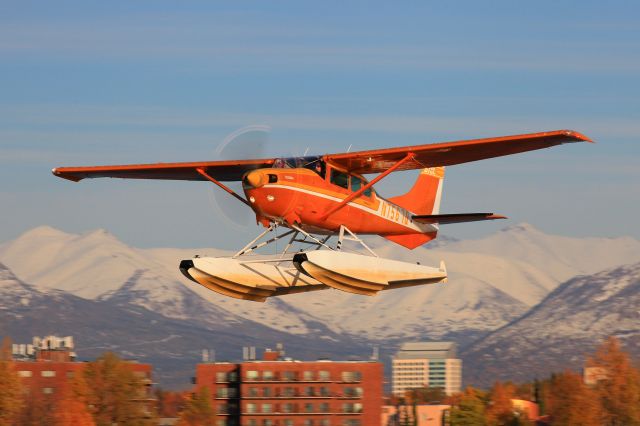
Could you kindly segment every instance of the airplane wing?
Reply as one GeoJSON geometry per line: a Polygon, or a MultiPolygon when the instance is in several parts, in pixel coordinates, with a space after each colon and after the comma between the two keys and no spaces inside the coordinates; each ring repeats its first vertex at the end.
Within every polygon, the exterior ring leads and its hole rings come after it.
{"type": "Polygon", "coordinates": [[[196,181],[208,180],[196,170],[202,169],[210,176],[219,181],[240,181],[244,173],[254,169],[271,167],[277,159],[257,159],[255,160],[237,160],[200,162],[166,163],[85,167],[63,167],[52,169],[53,175],[76,182],[86,178],[98,178],[103,177],[137,179],[187,180],[196,181]]]}
{"type": "Polygon", "coordinates": [[[506,219],[506,217],[501,215],[497,215],[493,213],[460,213],[458,214],[446,214],[424,215],[416,215],[412,216],[412,220],[420,223],[439,224],[444,224],[459,223],[479,221],[501,219],[506,219]]]}
{"type": "Polygon", "coordinates": [[[546,132],[440,143],[345,153],[324,155],[324,160],[352,172],[361,174],[380,173],[388,169],[412,152],[414,158],[402,164],[395,170],[399,171],[441,166],[447,166],[518,153],[550,147],[566,143],[579,142],[593,142],[592,140],[578,132],[570,130],[559,130],[546,132]]]}

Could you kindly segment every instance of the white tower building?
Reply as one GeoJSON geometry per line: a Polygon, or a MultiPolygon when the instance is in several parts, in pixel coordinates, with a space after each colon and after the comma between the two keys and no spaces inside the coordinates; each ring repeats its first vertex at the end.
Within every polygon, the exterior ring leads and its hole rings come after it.
{"type": "Polygon", "coordinates": [[[448,396],[461,391],[462,375],[462,360],[456,357],[456,344],[452,342],[412,342],[403,344],[400,349],[392,359],[392,392],[396,395],[403,395],[406,390],[423,387],[442,388],[448,396]]]}

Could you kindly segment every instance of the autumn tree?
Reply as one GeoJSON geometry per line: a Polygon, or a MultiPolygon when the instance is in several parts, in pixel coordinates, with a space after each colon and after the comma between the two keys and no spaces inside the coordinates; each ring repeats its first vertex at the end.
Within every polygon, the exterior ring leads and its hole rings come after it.
{"type": "Polygon", "coordinates": [[[88,362],[83,374],[87,385],[85,398],[90,407],[95,422],[98,426],[115,424],[138,425],[145,425],[150,423],[149,414],[141,400],[146,398],[146,386],[133,372],[130,365],[114,354],[109,352],[92,362],[88,362]]]}
{"type": "Polygon", "coordinates": [[[177,392],[167,391],[159,388],[155,390],[155,395],[157,403],[157,411],[159,417],[171,417],[169,418],[177,417],[186,403],[185,392],[177,392]]]}
{"type": "Polygon", "coordinates": [[[500,426],[509,424],[515,417],[512,401],[515,393],[515,386],[510,383],[506,383],[496,382],[492,388],[489,395],[489,402],[486,411],[486,417],[488,425],[500,425],[500,426]]]}
{"type": "Polygon", "coordinates": [[[450,422],[451,426],[482,426],[486,425],[485,414],[485,408],[484,403],[481,398],[481,394],[476,390],[470,387],[466,387],[468,388],[460,395],[456,405],[452,406],[450,413],[450,422]]]}
{"type": "Polygon", "coordinates": [[[15,425],[22,408],[22,384],[15,368],[11,353],[11,342],[9,338],[4,338],[0,350],[0,426],[6,426],[15,425]]]}
{"type": "Polygon", "coordinates": [[[618,338],[610,337],[598,348],[594,356],[587,359],[587,367],[599,368],[603,373],[603,378],[596,383],[595,388],[602,404],[604,424],[614,426],[620,425],[629,426],[640,425],[640,373],[632,364],[627,353],[622,350],[618,338]]]}
{"type": "Polygon", "coordinates": [[[52,417],[53,421],[56,426],[96,426],[88,407],[88,400],[89,390],[87,384],[83,375],[76,375],[71,381],[59,389],[58,396],[54,405],[52,413],[52,417]]]}
{"type": "Polygon", "coordinates": [[[598,396],[596,392],[585,385],[581,376],[571,371],[566,371],[562,373],[554,375],[549,382],[546,391],[546,399],[545,403],[548,413],[552,419],[553,425],[564,426],[596,426],[601,425],[602,411],[598,396]]]}
{"type": "Polygon", "coordinates": [[[441,402],[447,397],[443,389],[438,387],[424,387],[420,388],[416,388],[405,391],[405,400],[407,404],[436,404],[441,402]]]}
{"type": "Polygon", "coordinates": [[[178,423],[179,426],[214,426],[215,413],[211,403],[211,393],[208,387],[204,386],[198,389],[187,401],[185,407],[180,416],[180,419],[178,423]]]}

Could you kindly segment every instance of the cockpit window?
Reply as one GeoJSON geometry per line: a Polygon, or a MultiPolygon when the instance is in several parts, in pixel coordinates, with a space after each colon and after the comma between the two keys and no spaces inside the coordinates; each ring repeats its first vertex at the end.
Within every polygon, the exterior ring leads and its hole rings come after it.
{"type": "Polygon", "coordinates": [[[348,184],[349,178],[348,174],[344,173],[332,168],[331,171],[330,177],[330,181],[331,183],[344,188],[348,190],[348,184]]]}
{"type": "Polygon", "coordinates": [[[362,186],[362,180],[359,178],[355,176],[351,176],[351,190],[354,192],[360,190],[360,189],[362,186]]]}
{"type": "MultiPolygon", "coordinates": [[[[354,193],[355,192],[359,190],[365,185],[367,184],[367,182],[360,178],[352,175],[350,179],[351,185],[351,189],[354,193]]],[[[373,189],[369,188],[363,192],[364,195],[370,197],[372,193],[372,190],[373,189]]]]}
{"type": "Polygon", "coordinates": [[[312,169],[316,163],[321,163],[324,170],[324,163],[321,159],[321,156],[304,156],[300,157],[293,157],[279,158],[275,159],[272,168],[305,168],[312,169]]]}
{"type": "Polygon", "coordinates": [[[326,166],[324,162],[319,160],[318,160],[305,164],[303,167],[313,171],[315,172],[324,179],[325,177],[326,170],[326,166]]]}

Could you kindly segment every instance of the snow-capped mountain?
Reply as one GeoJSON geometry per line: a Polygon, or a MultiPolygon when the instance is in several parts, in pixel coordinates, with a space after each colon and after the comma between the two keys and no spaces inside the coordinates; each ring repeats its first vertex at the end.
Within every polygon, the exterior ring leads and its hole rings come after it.
{"type": "Polygon", "coordinates": [[[381,256],[436,265],[445,259],[450,276],[449,283],[384,292],[372,298],[331,290],[272,299],[263,304],[232,299],[214,293],[184,278],[177,269],[178,262],[195,254],[226,255],[221,250],[140,249],[130,247],[102,229],[80,235],[70,234],[48,227],[36,228],[0,246],[0,259],[24,280],[40,287],[65,290],[84,298],[95,300],[115,300],[146,308],[170,318],[188,320],[201,325],[219,326],[221,321],[228,324],[244,320],[252,321],[289,334],[305,335],[320,330],[327,335],[348,335],[360,340],[392,340],[441,338],[449,336],[468,335],[465,339],[489,332],[520,316],[542,299],[562,281],[576,275],[595,272],[602,268],[640,260],[640,242],[631,238],[572,238],[547,235],[526,224],[511,227],[482,239],[463,241],[449,240],[434,248],[420,248],[412,251],[375,239],[372,244],[381,256]]]}
{"type": "Polygon", "coordinates": [[[596,346],[608,336],[613,335],[619,337],[627,349],[636,356],[640,356],[640,262],[614,268],[596,274],[576,277],[560,285],[539,304],[523,316],[482,339],[463,352],[465,366],[465,380],[473,383],[488,384],[498,379],[528,380],[568,368],[578,369],[583,366],[586,354],[591,354],[596,346]]]}
{"type": "MultiPolygon", "coordinates": [[[[121,356],[152,363],[154,367],[154,379],[164,387],[185,388],[190,386],[189,379],[194,373],[195,364],[199,362],[202,349],[215,349],[218,360],[238,360],[241,356],[243,346],[271,347],[277,342],[284,342],[288,354],[303,359],[314,359],[318,356],[327,356],[339,359],[355,355],[360,357],[371,349],[335,335],[327,336],[319,325],[314,340],[274,330],[254,322],[235,317],[230,321],[220,316],[217,326],[210,325],[202,326],[191,319],[186,320],[169,318],[154,311],[128,302],[128,282],[122,289],[122,293],[114,293],[109,297],[101,297],[95,300],[78,297],[62,290],[48,289],[27,284],[20,280],[4,265],[0,264],[0,337],[8,336],[18,343],[30,342],[32,336],[55,334],[74,335],[79,359],[93,359],[107,351],[115,351],[121,356]]],[[[206,306],[193,305],[193,309],[203,312],[206,306]]]]}

